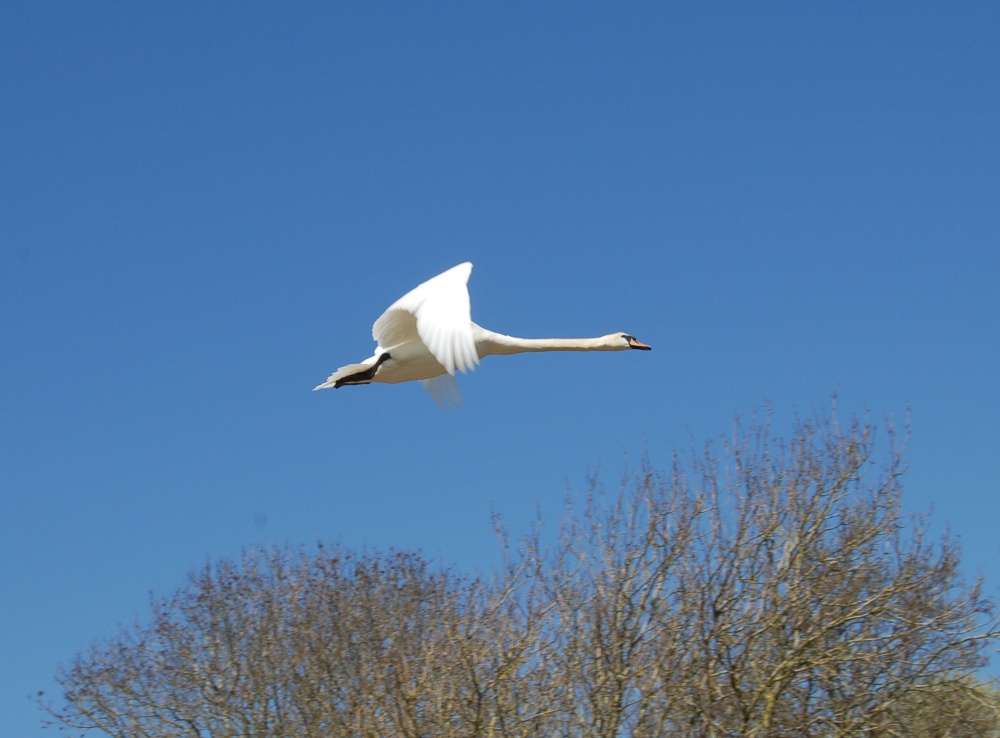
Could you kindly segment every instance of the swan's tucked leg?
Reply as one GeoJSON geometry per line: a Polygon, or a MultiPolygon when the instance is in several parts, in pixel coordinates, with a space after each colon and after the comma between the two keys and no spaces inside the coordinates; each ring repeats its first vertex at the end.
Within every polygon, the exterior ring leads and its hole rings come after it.
{"type": "Polygon", "coordinates": [[[372,364],[354,364],[341,367],[322,384],[317,386],[314,390],[332,387],[337,388],[347,385],[369,384],[373,380],[378,369],[383,362],[391,357],[389,353],[384,353],[372,364]]]}

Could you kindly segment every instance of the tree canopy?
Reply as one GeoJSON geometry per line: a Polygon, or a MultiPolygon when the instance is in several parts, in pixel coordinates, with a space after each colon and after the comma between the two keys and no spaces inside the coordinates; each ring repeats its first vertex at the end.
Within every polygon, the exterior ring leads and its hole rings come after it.
{"type": "Polygon", "coordinates": [[[358,552],[339,546],[256,548],[198,571],[175,594],[154,600],[149,619],[83,651],[57,675],[64,692],[58,704],[44,703],[52,723],[69,732],[96,730],[117,738],[328,736],[814,736],[1000,736],[996,694],[974,678],[1000,633],[993,603],[983,595],[981,580],[964,580],[957,542],[949,535],[930,541],[925,519],[904,514],[901,504],[902,455],[893,433],[884,460],[874,460],[873,426],[861,419],[844,428],[828,418],[799,422],[787,440],[772,437],[768,424],[752,423],[687,459],[677,454],[664,469],[645,463],[613,492],[591,479],[587,494],[569,502],[559,537],[549,543],[538,530],[513,542],[499,525],[504,560],[490,575],[475,575],[433,563],[414,551],[358,552]]]}

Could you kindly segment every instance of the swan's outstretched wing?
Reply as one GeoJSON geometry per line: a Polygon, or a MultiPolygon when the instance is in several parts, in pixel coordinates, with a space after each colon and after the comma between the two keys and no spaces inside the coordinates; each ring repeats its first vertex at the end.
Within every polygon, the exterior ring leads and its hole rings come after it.
{"type": "Polygon", "coordinates": [[[419,338],[438,362],[451,374],[475,368],[479,361],[472,330],[470,300],[467,285],[473,265],[467,262],[450,269],[418,286],[393,303],[373,325],[373,336],[379,346],[391,352],[392,348],[419,338]]]}
{"type": "Polygon", "coordinates": [[[461,395],[454,375],[444,374],[428,380],[422,380],[421,384],[442,410],[459,407],[462,403],[461,395]]]}

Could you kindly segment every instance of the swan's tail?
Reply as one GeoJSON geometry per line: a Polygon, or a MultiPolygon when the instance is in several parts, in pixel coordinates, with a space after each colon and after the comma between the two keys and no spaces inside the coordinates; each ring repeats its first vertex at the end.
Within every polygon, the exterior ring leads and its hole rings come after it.
{"type": "Polygon", "coordinates": [[[372,373],[372,363],[360,363],[347,365],[339,368],[324,382],[314,387],[314,391],[329,388],[341,387],[345,384],[363,384],[370,383],[370,376],[372,373]],[[366,378],[356,377],[353,381],[350,379],[356,375],[370,375],[366,378]]]}

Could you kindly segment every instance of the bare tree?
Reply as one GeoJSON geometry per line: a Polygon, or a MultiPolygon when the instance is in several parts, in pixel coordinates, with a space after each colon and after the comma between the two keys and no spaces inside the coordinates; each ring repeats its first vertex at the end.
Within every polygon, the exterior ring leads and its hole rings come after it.
{"type": "Polygon", "coordinates": [[[963,581],[956,542],[949,536],[930,542],[923,519],[904,516],[901,506],[902,453],[890,431],[891,450],[880,466],[873,461],[873,430],[866,421],[841,428],[832,418],[799,423],[787,443],[771,437],[768,423],[738,426],[733,436],[661,472],[646,463],[610,494],[594,479],[583,502],[570,501],[559,539],[546,549],[537,530],[517,547],[505,546],[503,563],[489,578],[460,575],[406,552],[356,554],[341,548],[253,550],[240,561],[207,566],[171,597],[154,602],[151,619],[89,649],[59,674],[65,699],[45,709],[63,730],[98,730],[112,736],[228,738],[238,736],[681,736],[910,736],[922,738],[997,734],[997,694],[973,678],[1000,634],[993,604],[983,596],[981,580],[963,581]]]}
{"type": "Polygon", "coordinates": [[[947,535],[935,546],[927,541],[922,520],[905,520],[900,507],[901,453],[895,445],[884,468],[872,464],[872,427],[857,422],[845,431],[831,421],[801,424],[788,444],[772,441],[766,425],[736,435],[722,464],[709,452],[695,467],[699,488],[694,494],[705,513],[696,520],[698,544],[678,574],[677,589],[693,612],[685,620],[690,674],[683,682],[684,699],[676,715],[684,717],[686,733],[710,736],[861,735],[889,725],[893,706],[925,686],[950,684],[955,674],[968,674],[984,664],[983,647],[997,636],[992,604],[981,595],[981,581],[965,587],[960,576],[958,545],[947,535]]]}
{"type": "Polygon", "coordinates": [[[256,549],[237,562],[223,562],[197,573],[175,596],[155,602],[150,624],[128,629],[112,642],[94,645],[59,676],[65,690],[65,707],[50,710],[57,724],[66,729],[97,729],[113,736],[213,736],[415,736],[468,734],[487,735],[496,731],[497,713],[516,703],[511,693],[532,632],[501,581],[494,586],[433,568],[416,553],[359,554],[322,545],[316,553],[285,549],[256,549]]]}

